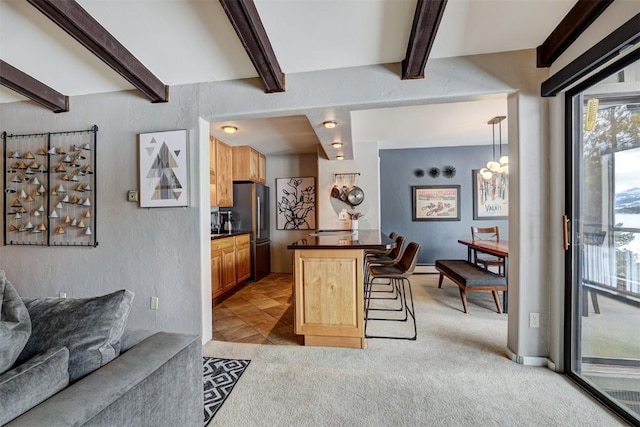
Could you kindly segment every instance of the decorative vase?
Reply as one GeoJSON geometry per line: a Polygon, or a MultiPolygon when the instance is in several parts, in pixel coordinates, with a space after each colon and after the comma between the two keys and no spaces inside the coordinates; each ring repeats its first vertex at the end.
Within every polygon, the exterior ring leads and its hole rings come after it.
{"type": "Polygon", "coordinates": [[[352,219],[351,222],[351,230],[357,231],[358,229],[358,220],[356,219],[352,219]]]}

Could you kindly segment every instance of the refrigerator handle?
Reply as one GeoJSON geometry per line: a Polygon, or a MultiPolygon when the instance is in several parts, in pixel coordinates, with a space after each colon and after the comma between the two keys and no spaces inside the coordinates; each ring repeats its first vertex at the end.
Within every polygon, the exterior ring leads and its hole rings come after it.
{"type": "Polygon", "coordinates": [[[260,196],[257,196],[257,224],[256,228],[257,232],[257,239],[261,238],[261,201],[260,196]]]}

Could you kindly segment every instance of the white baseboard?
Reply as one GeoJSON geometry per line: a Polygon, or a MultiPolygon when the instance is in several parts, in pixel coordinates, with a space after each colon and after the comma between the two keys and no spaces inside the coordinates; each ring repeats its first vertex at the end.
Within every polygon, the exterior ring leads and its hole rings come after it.
{"type": "Polygon", "coordinates": [[[551,370],[555,372],[555,363],[546,357],[541,357],[525,356],[517,355],[508,348],[506,348],[507,354],[511,361],[520,364],[527,366],[531,366],[546,367],[551,370]]]}
{"type": "Polygon", "coordinates": [[[434,265],[421,264],[417,264],[414,270],[414,273],[419,274],[437,274],[440,273],[436,270],[434,265]]]}

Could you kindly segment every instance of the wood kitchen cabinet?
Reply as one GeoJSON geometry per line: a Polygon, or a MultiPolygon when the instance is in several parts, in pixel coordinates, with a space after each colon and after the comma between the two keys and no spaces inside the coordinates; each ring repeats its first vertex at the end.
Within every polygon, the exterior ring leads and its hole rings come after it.
{"type": "Polygon", "coordinates": [[[251,270],[250,245],[250,234],[244,234],[240,235],[211,240],[211,265],[212,299],[221,295],[247,280],[250,276],[251,270]]]}
{"type": "Polygon", "coordinates": [[[229,207],[233,206],[233,152],[232,147],[223,142],[210,136],[210,186],[211,206],[229,207]]]}
{"type": "Polygon", "coordinates": [[[222,250],[212,240],[211,245],[211,279],[212,299],[219,295],[223,293],[224,289],[223,280],[223,259],[222,250]]]}
{"type": "Polygon", "coordinates": [[[261,153],[250,146],[244,145],[246,146],[237,146],[233,147],[233,181],[248,181],[260,183],[266,183],[266,157],[261,153]]]}
{"type": "Polygon", "coordinates": [[[264,154],[260,153],[259,152],[258,181],[260,183],[265,184],[266,182],[266,158],[264,154]]]}
{"type": "Polygon", "coordinates": [[[235,252],[236,260],[236,282],[241,283],[249,278],[251,274],[250,244],[250,234],[240,235],[235,237],[236,241],[235,252]]]}
{"type": "Polygon", "coordinates": [[[229,238],[217,239],[211,241],[211,260],[212,296],[214,297],[219,295],[232,287],[236,285],[235,238],[230,236],[229,238]]]}

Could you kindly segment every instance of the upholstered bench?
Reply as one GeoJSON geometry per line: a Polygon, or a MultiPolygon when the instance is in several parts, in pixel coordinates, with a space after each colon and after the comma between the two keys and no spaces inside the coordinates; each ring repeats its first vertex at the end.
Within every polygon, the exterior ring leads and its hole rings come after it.
{"type": "Polygon", "coordinates": [[[467,306],[466,291],[491,291],[499,314],[502,313],[497,291],[507,291],[507,283],[505,277],[486,270],[476,265],[465,260],[436,260],[435,267],[440,273],[438,288],[442,288],[443,277],[445,276],[458,285],[463,305],[464,313],[468,313],[467,306]]]}

